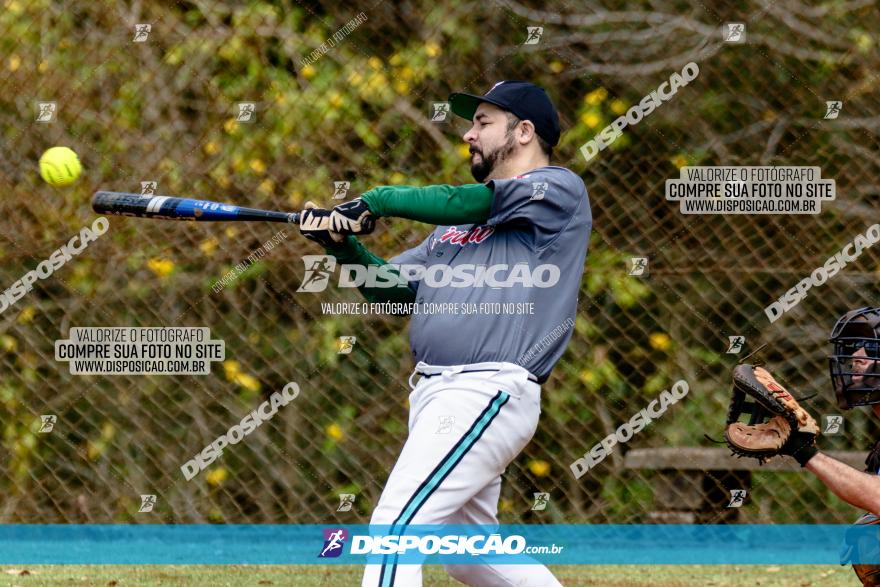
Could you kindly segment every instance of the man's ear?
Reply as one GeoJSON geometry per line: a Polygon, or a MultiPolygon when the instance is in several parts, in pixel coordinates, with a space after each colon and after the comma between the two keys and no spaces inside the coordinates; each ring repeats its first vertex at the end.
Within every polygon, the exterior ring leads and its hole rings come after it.
{"type": "Polygon", "coordinates": [[[534,124],[529,120],[522,120],[518,126],[518,142],[523,145],[527,143],[537,136],[536,135],[534,124]]]}

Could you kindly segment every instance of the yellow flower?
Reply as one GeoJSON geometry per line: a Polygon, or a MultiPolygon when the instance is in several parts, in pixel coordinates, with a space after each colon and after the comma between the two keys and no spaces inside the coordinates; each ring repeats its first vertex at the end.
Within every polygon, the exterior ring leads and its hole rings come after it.
{"type": "Polygon", "coordinates": [[[402,184],[406,181],[406,176],[399,172],[394,172],[389,179],[389,183],[397,185],[402,184]]]}
{"type": "Polygon", "coordinates": [[[255,159],[250,162],[250,166],[251,170],[258,174],[263,174],[266,170],[266,165],[261,159],[255,159]]]}
{"type": "Polygon", "coordinates": [[[400,77],[404,80],[409,81],[413,79],[415,74],[415,70],[408,65],[401,68],[399,73],[400,77]]]}
{"type": "Polygon", "coordinates": [[[586,385],[590,386],[596,382],[596,376],[593,370],[588,369],[584,369],[579,375],[579,380],[586,385]]]}
{"type": "Polygon", "coordinates": [[[330,96],[329,101],[330,106],[334,109],[339,109],[343,105],[344,101],[342,95],[338,92],[333,91],[330,96]]]}
{"type": "Polygon", "coordinates": [[[663,333],[652,333],[649,338],[649,343],[652,348],[663,351],[667,350],[670,346],[671,342],[670,338],[667,334],[663,333]]]}
{"type": "Polygon", "coordinates": [[[44,61],[41,61],[38,67],[38,72],[40,73],[44,73],[49,70],[49,65],[47,61],[43,60],[44,61]]]}
{"type": "Polygon", "coordinates": [[[547,461],[535,459],[533,459],[528,462],[528,468],[535,476],[540,477],[544,477],[548,476],[551,470],[551,465],[547,461]]]}
{"type": "Polygon", "coordinates": [[[258,187],[259,192],[265,195],[270,195],[273,193],[275,185],[273,179],[265,179],[258,187]]]}
{"type": "Polygon", "coordinates": [[[621,115],[625,113],[627,109],[627,105],[623,100],[619,99],[614,99],[610,104],[610,109],[614,114],[621,115]]]}
{"type": "Polygon", "coordinates": [[[867,33],[863,33],[857,37],[856,43],[857,47],[863,52],[868,52],[873,45],[873,40],[867,33]]]}
{"type": "Polygon", "coordinates": [[[208,155],[212,155],[216,154],[219,150],[219,146],[215,143],[209,140],[203,147],[203,151],[208,155]]]}
{"type": "Polygon", "coordinates": [[[581,117],[581,121],[585,124],[590,128],[594,128],[601,124],[601,116],[595,112],[590,111],[585,113],[581,117]]]}
{"type": "Polygon", "coordinates": [[[147,267],[157,276],[161,278],[165,278],[173,272],[175,265],[171,260],[163,259],[154,257],[147,261],[147,267]]]}
{"type": "Polygon", "coordinates": [[[349,75],[348,80],[353,86],[357,87],[363,84],[364,78],[362,74],[356,71],[354,71],[349,75]]]}
{"type": "Polygon", "coordinates": [[[425,45],[425,49],[428,56],[432,58],[439,56],[442,52],[441,47],[436,43],[432,41],[425,45]]]}
{"type": "Polygon", "coordinates": [[[20,57],[14,54],[9,57],[9,70],[14,72],[20,67],[21,61],[20,57]]]}
{"type": "Polygon", "coordinates": [[[507,513],[513,511],[513,507],[514,505],[512,500],[508,498],[503,498],[499,500],[498,508],[499,512],[507,513]]]}
{"type": "Polygon", "coordinates": [[[600,104],[607,98],[608,94],[607,90],[602,87],[595,89],[591,92],[585,97],[585,101],[588,105],[592,106],[596,106],[600,104]]]}
{"type": "Polygon", "coordinates": [[[14,352],[17,348],[17,340],[13,337],[9,335],[5,334],[0,337],[0,348],[7,352],[14,352]]]}
{"type": "Polygon", "coordinates": [[[398,79],[393,83],[393,87],[396,92],[401,95],[405,95],[409,93],[410,87],[408,83],[404,80],[398,79]]]}
{"type": "Polygon", "coordinates": [[[397,66],[401,64],[402,62],[402,57],[399,53],[395,53],[389,60],[389,63],[393,66],[397,66]]]}
{"type": "Polygon", "coordinates": [[[341,427],[336,423],[332,423],[325,428],[326,434],[332,439],[338,442],[344,438],[344,433],[341,427]]]}
{"type": "Polygon", "coordinates": [[[224,130],[229,134],[233,134],[240,124],[234,119],[228,119],[224,124],[224,130]]]}
{"type": "Polygon", "coordinates": [[[26,324],[31,322],[36,314],[36,309],[32,306],[26,306],[20,313],[18,317],[18,322],[22,324],[26,324]]]}
{"type": "Polygon", "coordinates": [[[368,61],[368,65],[374,70],[378,70],[382,69],[382,62],[379,58],[375,57],[371,57],[368,61]]]}
{"type": "Polygon", "coordinates": [[[310,80],[315,76],[317,72],[315,68],[311,64],[307,64],[301,69],[301,73],[305,78],[310,80]]]}
{"type": "Polygon", "coordinates": [[[225,360],[222,365],[223,365],[224,373],[228,380],[232,380],[240,371],[240,365],[237,361],[233,360],[225,360]]]}
{"type": "Polygon", "coordinates": [[[237,236],[238,232],[235,228],[230,227],[225,229],[225,235],[229,238],[233,238],[237,236]]]}
{"type": "Polygon", "coordinates": [[[243,373],[239,373],[235,375],[234,380],[237,384],[252,392],[258,392],[261,388],[259,381],[254,376],[243,373]]]}
{"type": "Polygon", "coordinates": [[[669,161],[679,169],[689,164],[688,163],[688,158],[681,154],[677,154],[669,161]]]}
{"type": "Polygon", "coordinates": [[[219,244],[219,240],[213,237],[204,241],[199,245],[199,249],[206,255],[211,256],[216,250],[219,244]]]}
{"type": "Polygon", "coordinates": [[[469,159],[471,155],[470,154],[470,144],[466,143],[458,145],[457,150],[461,157],[465,159],[469,159]]]}
{"type": "Polygon", "coordinates": [[[224,467],[219,467],[209,472],[206,476],[207,483],[214,486],[218,486],[222,484],[228,477],[228,470],[224,467]]]}
{"type": "Polygon", "coordinates": [[[551,71],[552,72],[557,74],[563,71],[564,69],[564,65],[562,62],[558,61],[554,61],[550,63],[549,67],[551,71]]]}

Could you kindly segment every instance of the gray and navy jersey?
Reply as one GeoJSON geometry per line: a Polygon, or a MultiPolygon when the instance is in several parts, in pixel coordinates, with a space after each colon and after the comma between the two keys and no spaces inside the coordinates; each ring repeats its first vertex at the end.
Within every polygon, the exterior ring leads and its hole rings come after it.
{"type": "MultiPolygon", "coordinates": [[[[535,169],[515,178],[489,181],[495,195],[488,220],[480,225],[439,226],[420,245],[389,260],[391,264],[425,266],[424,275],[409,284],[416,292],[416,303],[421,309],[411,315],[410,344],[414,359],[434,365],[458,365],[485,362],[511,362],[526,368],[543,383],[562,355],[571,336],[576,315],[577,299],[592,226],[591,210],[585,185],[579,176],[565,168],[551,166],[535,169]]],[[[417,273],[401,272],[409,279],[417,273]]]]}

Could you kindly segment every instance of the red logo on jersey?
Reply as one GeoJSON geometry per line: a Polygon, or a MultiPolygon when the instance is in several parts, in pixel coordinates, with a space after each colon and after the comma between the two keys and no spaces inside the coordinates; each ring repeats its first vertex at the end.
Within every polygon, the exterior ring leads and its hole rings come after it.
{"type": "Polygon", "coordinates": [[[440,242],[448,242],[451,244],[457,244],[461,246],[470,243],[478,244],[486,240],[490,235],[494,233],[494,227],[486,226],[478,227],[467,230],[459,230],[454,225],[446,229],[439,239],[440,242]]]}

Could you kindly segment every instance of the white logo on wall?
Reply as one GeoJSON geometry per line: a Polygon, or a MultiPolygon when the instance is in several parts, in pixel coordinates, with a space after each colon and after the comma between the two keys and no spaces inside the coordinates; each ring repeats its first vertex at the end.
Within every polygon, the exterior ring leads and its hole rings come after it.
{"type": "Polygon", "coordinates": [[[310,293],[321,292],[325,290],[329,282],[329,277],[335,269],[336,263],[335,257],[324,255],[304,255],[303,260],[305,267],[305,274],[301,284],[296,292],[306,292],[310,293]]]}
{"type": "Polygon", "coordinates": [[[541,39],[543,32],[543,27],[527,27],[527,37],[524,43],[526,45],[533,45],[538,43],[541,39]]]}
{"type": "Polygon", "coordinates": [[[256,121],[255,110],[256,106],[254,102],[238,102],[237,107],[238,111],[236,120],[241,123],[253,123],[256,121]]]}
{"type": "Polygon", "coordinates": [[[133,42],[146,42],[151,31],[151,24],[136,24],[134,28],[134,35],[133,42]]]}
{"type": "Polygon", "coordinates": [[[544,511],[548,505],[550,497],[549,493],[537,492],[533,493],[534,501],[531,511],[544,511]]]}
{"type": "Polygon", "coordinates": [[[533,190],[530,200],[542,200],[544,197],[548,188],[548,182],[532,182],[533,190]]]}
{"type": "Polygon", "coordinates": [[[823,119],[837,119],[842,109],[842,101],[826,101],[826,112],[823,119]]]}
{"type": "Polygon", "coordinates": [[[747,495],[747,491],[743,489],[731,489],[730,492],[730,500],[727,506],[729,508],[738,508],[742,506],[747,495]]]}
{"type": "Polygon", "coordinates": [[[823,434],[828,435],[837,435],[843,433],[844,417],[841,415],[823,415],[824,424],[823,429],[823,434]]]}
{"type": "Polygon", "coordinates": [[[155,495],[141,495],[141,504],[138,511],[140,513],[145,513],[152,512],[155,505],[156,505],[157,499],[155,495]]]}
{"type": "Polygon", "coordinates": [[[745,43],[746,39],[746,27],[745,23],[730,22],[723,25],[723,38],[724,42],[738,44],[745,43]]]}
{"type": "Polygon", "coordinates": [[[147,196],[150,195],[155,195],[157,191],[158,185],[157,181],[141,181],[141,195],[147,196]]]}
{"type": "Polygon", "coordinates": [[[338,349],[337,354],[350,354],[352,351],[356,342],[356,336],[340,336],[338,340],[337,345],[338,349]]]}
{"type": "Polygon", "coordinates": [[[334,181],[334,192],[332,198],[335,199],[343,199],[345,198],[350,187],[350,182],[346,181],[334,181]]]}
{"type": "Polygon", "coordinates": [[[444,416],[439,416],[439,425],[436,434],[448,434],[452,431],[455,421],[455,417],[451,415],[446,415],[444,416]]]}
{"type": "Polygon", "coordinates": [[[351,511],[355,500],[355,494],[341,493],[339,496],[339,505],[336,511],[339,512],[346,512],[351,511]]]}
{"type": "Polygon", "coordinates": [[[57,109],[57,104],[54,102],[37,102],[37,111],[36,122],[47,123],[55,120],[57,109]]]}
{"type": "Polygon", "coordinates": [[[432,102],[431,115],[431,122],[447,122],[449,118],[450,108],[450,102],[432,102]]]}
{"type": "Polygon", "coordinates": [[[57,421],[57,415],[41,415],[40,417],[41,423],[38,433],[50,433],[53,429],[57,421]]]}
{"type": "Polygon", "coordinates": [[[632,257],[630,260],[630,266],[628,274],[631,276],[641,276],[645,275],[648,269],[648,257],[632,257]]]}
{"type": "Polygon", "coordinates": [[[745,341],[745,337],[738,335],[729,336],[729,346],[726,352],[728,354],[739,354],[742,349],[743,349],[745,341]]]}

